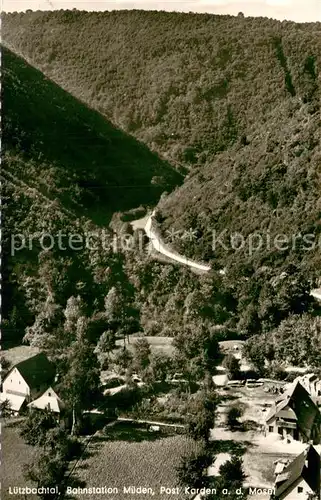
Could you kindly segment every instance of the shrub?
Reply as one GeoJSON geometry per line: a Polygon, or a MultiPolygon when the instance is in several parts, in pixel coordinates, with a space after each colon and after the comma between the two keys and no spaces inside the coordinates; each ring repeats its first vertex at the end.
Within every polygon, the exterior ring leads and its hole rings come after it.
{"type": "Polygon", "coordinates": [[[240,426],[239,418],[242,416],[242,410],[239,408],[235,406],[234,406],[230,408],[227,414],[227,424],[229,428],[229,429],[234,430],[240,426]]]}

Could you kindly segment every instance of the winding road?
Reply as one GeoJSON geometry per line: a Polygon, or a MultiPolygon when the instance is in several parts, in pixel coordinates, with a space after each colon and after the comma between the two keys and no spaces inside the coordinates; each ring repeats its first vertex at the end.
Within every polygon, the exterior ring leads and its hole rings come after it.
{"type": "Polygon", "coordinates": [[[145,232],[149,239],[154,249],[158,252],[176,262],[186,265],[190,268],[205,272],[211,271],[211,266],[203,264],[198,263],[179,254],[168,249],[165,244],[161,241],[157,235],[153,230],[152,225],[152,220],[154,213],[152,213],[148,218],[146,224],[144,228],[145,232]]]}

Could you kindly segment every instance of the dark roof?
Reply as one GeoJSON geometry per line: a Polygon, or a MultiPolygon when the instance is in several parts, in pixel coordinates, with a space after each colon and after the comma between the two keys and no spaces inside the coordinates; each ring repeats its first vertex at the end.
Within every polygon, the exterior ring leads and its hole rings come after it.
{"type": "Polygon", "coordinates": [[[18,370],[24,379],[31,389],[35,389],[47,384],[49,385],[53,380],[55,375],[55,367],[48,359],[44,353],[40,353],[32,357],[17,364],[14,368],[18,369],[18,370]]]}
{"type": "Polygon", "coordinates": [[[292,386],[289,391],[285,392],[281,401],[274,407],[273,406],[266,420],[267,422],[288,406],[293,410],[297,418],[297,424],[301,433],[305,435],[307,439],[310,439],[311,431],[316,418],[320,413],[317,407],[304,387],[297,381],[292,386]]]}
{"type": "Polygon", "coordinates": [[[320,456],[312,444],[310,445],[303,453],[298,456],[289,464],[283,469],[282,473],[277,476],[276,482],[278,483],[278,479],[282,481],[279,485],[276,485],[275,498],[283,498],[282,496],[301,476],[314,492],[319,495],[320,489],[320,456]],[[307,467],[306,465],[306,461],[308,461],[307,467]]]}

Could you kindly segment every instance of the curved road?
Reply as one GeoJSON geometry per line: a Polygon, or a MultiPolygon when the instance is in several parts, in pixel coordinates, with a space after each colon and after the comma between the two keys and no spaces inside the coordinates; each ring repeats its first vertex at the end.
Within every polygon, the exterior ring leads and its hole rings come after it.
{"type": "Polygon", "coordinates": [[[168,249],[161,241],[152,228],[152,220],[153,214],[148,217],[147,222],[144,229],[145,229],[146,234],[150,240],[152,245],[155,250],[162,254],[179,263],[183,264],[200,271],[207,272],[211,270],[211,266],[203,264],[200,264],[168,249]]]}

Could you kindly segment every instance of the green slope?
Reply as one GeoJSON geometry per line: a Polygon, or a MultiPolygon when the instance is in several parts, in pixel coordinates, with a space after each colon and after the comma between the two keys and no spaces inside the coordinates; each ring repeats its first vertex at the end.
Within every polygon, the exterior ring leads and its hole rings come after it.
{"type": "MultiPolygon", "coordinates": [[[[134,11],[94,13],[71,11],[56,11],[3,15],[3,40],[7,46],[28,60],[30,65],[8,52],[4,54],[5,77],[9,83],[4,99],[8,170],[17,180],[10,180],[8,196],[16,199],[17,215],[6,208],[11,227],[19,231],[39,230],[41,212],[47,228],[67,225],[70,232],[75,226],[90,221],[105,225],[113,212],[156,201],[162,191],[172,192],[158,204],[158,225],[167,239],[169,230],[184,231],[191,229],[197,238],[176,239],[170,243],[188,256],[212,262],[213,266],[230,268],[228,275],[218,280],[217,287],[226,285],[233,295],[229,306],[240,329],[252,332],[270,328],[291,312],[300,312],[305,308],[283,305],[301,300],[298,284],[307,292],[314,278],[319,275],[321,263],[319,247],[307,251],[299,244],[293,249],[281,251],[266,247],[255,253],[212,248],[212,231],[241,232],[245,238],[254,232],[286,235],[290,238],[301,232],[320,236],[321,205],[320,96],[321,23],[299,24],[256,18],[134,11]],[[283,269],[288,273],[280,300],[274,286],[283,269]],[[170,167],[188,173],[182,186],[172,190],[181,177],[170,167]],[[6,103],[11,102],[12,113],[6,112],[6,103]],[[37,188],[34,196],[28,186],[37,188]]],[[[141,298],[145,326],[159,321],[164,332],[177,311],[182,310],[186,285],[178,279],[176,293],[166,274],[184,275],[184,270],[150,263],[146,260],[138,273],[138,282],[149,282],[148,269],[156,267],[155,278],[147,288],[145,303],[141,298]]],[[[52,263],[58,295],[65,299],[77,290],[78,260],[71,255],[72,277],[61,287],[59,279],[66,268],[54,259],[52,263]]],[[[216,295],[204,287],[204,304],[216,304],[216,295]]],[[[198,278],[190,277],[189,292],[198,289],[198,278]]],[[[134,256],[130,264],[134,275],[140,267],[134,256]]],[[[89,268],[95,268],[95,256],[91,255],[89,268]]],[[[95,296],[88,284],[86,296],[95,296]]],[[[181,327],[182,318],[173,320],[181,327]]],[[[203,281],[215,279],[210,274],[203,281]]],[[[44,276],[46,267],[39,270],[44,276]]]]}
{"type": "Polygon", "coordinates": [[[122,270],[121,259],[101,237],[98,249],[91,249],[82,244],[79,250],[74,250],[64,243],[65,248],[59,249],[57,237],[59,231],[68,236],[74,234],[84,237],[101,230],[109,234],[108,223],[115,212],[129,210],[145,204],[155,204],[164,190],[172,190],[181,180],[181,175],[166,162],[134,138],[115,127],[97,112],[70,95],[19,56],[4,47],[2,54],[3,83],[2,88],[3,127],[2,188],[3,257],[2,264],[3,287],[5,291],[2,304],[4,341],[16,342],[21,340],[25,327],[31,324],[35,315],[43,308],[44,301],[53,294],[57,303],[64,305],[69,296],[80,294],[89,308],[96,306],[111,282],[121,282],[126,289],[126,279],[122,270]],[[113,270],[106,286],[97,282],[97,273],[104,273],[106,268],[113,270]],[[40,236],[46,233],[51,235],[56,243],[50,251],[43,249],[50,244],[48,237],[44,245],[40,244],[40,236]]]}
{"type": "Polygon", "coordinates": [[[107,224],[113,212],[127,210],[143,204],[154,204],[164,189],[171,190],[180,180],[180,175],[167,163],[149,151],[147,147],[115,127],[97,112],[73,97],[30,65],[7,49],[3,49],[3,94],[2,98],[4,114],[3,144],[7,159],[5,171],[38,190],[46,197],[59,203],[78,217],[85,216],[100,224],[107,224]]]}
{"type": "Polygon", "coordinates": [[[183,167],[201,166],[212,160],[218,152],[227,150],[247,133],[252,125],[265,124],[266,116],[281,102],[296,95],[305,99],[310,98],[314,90],[313,71],[313,60],[320,57],[320,23],[298,24],[291,22],[281,22],[265,18],[247,18],[211,15],[137,11],[92,12],[78,11],[56,11],[3,15],[3,40],[17,52],[27,57],[47,75],[72,94],[86,102],[124,130],[133,134],[154,150],[163,154],[183,167]]]}
{"type": "Polygon", "coordinates": [[[192,240],[176,238],[173,244],[186,254],[206,260],[211,260],[215,266],[222,267],[236,265],[250,268],[265,265],[279,267],[290,263],[305,266],[315,273],[320,273],[321,263],[320,253],[321,243],[321,154],[320,140],[321,127],[319,110],[294,98],[288,102],[280,103],[272,113],[266,117],[265,126],[253,127],[247,137],[247,144],[237,146],[217,156],[215,160],[192,173],[181,188],[163,200],[159,206],[158,220],[165,236],[168,230],[182,231],[191,229],[195,236],[192,240]],[[234,243],[230,243],[234,233],[242,235],[234,243]],[[280,244],[283,235],[287,240],[280,244]]]}

